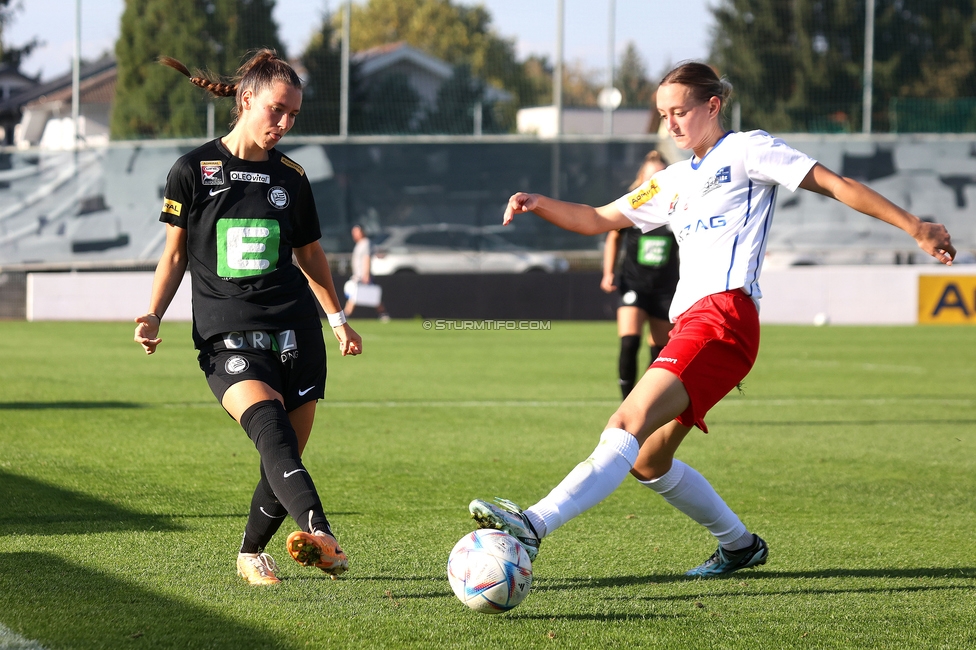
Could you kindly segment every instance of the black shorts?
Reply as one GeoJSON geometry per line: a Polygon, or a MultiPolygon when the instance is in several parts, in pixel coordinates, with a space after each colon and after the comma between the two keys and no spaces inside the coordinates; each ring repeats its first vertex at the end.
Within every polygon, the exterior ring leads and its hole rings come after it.
{"type": "Polygon", "coordinates": [[[308,402],[324,398],[327,371],[326,364],[326,350],[321,329],[295,330],[296,356],[284,359],[279,349],[260,349],[247,345],[241,348],[228,348],[223,343],[223,336],[212,337],[198,355],[198,360],[213,393],[220,403],[225,393],[232,385],[245,380],[255,380],[263,382],[283,396],[285,409],[290,412],[308,402]]]}
{"type": "Polygon", "coordinates": [[[674,292],[643,292],[632,289],[628,286],[625,280],[621,277],[618,281],[619,301],[618,307],[638,307],[652,317],[661,320],[668,321],[670,307],[674,292]]]}

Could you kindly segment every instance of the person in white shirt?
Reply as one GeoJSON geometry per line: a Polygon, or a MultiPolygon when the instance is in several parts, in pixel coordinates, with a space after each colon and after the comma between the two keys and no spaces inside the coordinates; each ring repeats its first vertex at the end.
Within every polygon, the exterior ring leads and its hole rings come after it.
{"type": "MultiPolygon", "coordinates": [[[[371,264],[372,246],[370,241],[361,225],[356,224],[351,229],[351,235],[354,242],[354,247],[350,257],[351,275],[350,280],[357,284],[372,284],[371,264]]],[[[347,301],[344,307],[345,316],[351,316],[356,306],[355,298],[347,293],[347,301]]],[[[384,322],[389,321],[390,317],[381,301],[376,307],[378,317],[384,322]]]]}
{"type": "Polygon", "coordinates": [[[508,500],[473,500],[468,509],[480,527],[500,528],[520,539],[534,559],[541,539],[612,493],[629,474],[704,527],[719,541],[717,551],[685,575],[707,578],[766,563],[769,548],[760,537],[750,532],[701,474],[674,457],[681,442],[694,426],[706,431],[705,413],[744,378],[755,362],[759,341],[759,278],[779,185],[792,192],[800,188],[833,198],[854,209],[906,231],[920,248],[944,264],[950,264],[956,252],[943,225],[924,222],[857,181],[839,175],[763,131],[731,133],[722,126],[722,112],[731,93],[731,84],[705,63],[685,62],[668,73],[657,90],[657,108],[677,146],[693,151],[693,158],[671,165],[629,194],[608,205],[596,208],[522,192],[511,196],[502,223],[509,224],[518,213],[531,212],[566,230],[592,235],[638,224],[645,232],[669,223],[680,246],[680,277],[669,315],[675,325],[667,345],[610,419],[595,451],[544,498],[524,511],[508,500]]]}

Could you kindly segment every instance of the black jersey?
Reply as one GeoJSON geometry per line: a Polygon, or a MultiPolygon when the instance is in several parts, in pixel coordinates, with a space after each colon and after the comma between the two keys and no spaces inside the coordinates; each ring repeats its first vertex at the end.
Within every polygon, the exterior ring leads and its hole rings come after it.
{"type": "Polygon", "coordinates": [[[673,234],[667,227],[660,227],[645,234],[636,226],[619,230],[624,253],[621,265],[620,274],[629,289],[642,293],[667,293],[673,295],[679,276],[677,243],[673,234]]]}
{"type": "Polygon", "coordinates": [[[192,282],[193,336],[197,347],[214,335],[234,331],[321,328],[321,322],[307,279],[292,261],[292,250],[317,241],[321,234],[311,189],[302,167],[272,148],[267,161],[253,162],[234,157],[218,139],[207,143],[180,158],[169,171],[160,220],[187,230],[188,267],[192,282]]]}

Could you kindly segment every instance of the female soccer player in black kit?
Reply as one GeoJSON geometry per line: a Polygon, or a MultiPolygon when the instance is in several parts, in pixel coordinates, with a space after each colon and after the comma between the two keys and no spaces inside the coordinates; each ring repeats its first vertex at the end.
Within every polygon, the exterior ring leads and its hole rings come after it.
{"type": "Polygon", "coordinates": [[[315,298],[323,306],[342,355],[361,354],[362,338],[345,322],[326,257],[318,241],[321,235],[310,185],[302,167],[274,148],[294,124],[302,102],[302,83],[293,69],[272,50],[259,50],[241,67],[233,85],[191,75],[182,63],[166,57],[160,60],[215,96],[236,98],[235,121],[230,134],[205,144],[179,159],[168,174],[160,220],[166,223],[166,246],[156,269],[148,313],[136,318],[135,339],[151,355],[160,343],[159,324],[188,269],[192,279],[193,337],[201,369],[220,404],[244,429],[260,453],[260,480],[255,489],[237,563],[238,573],[252,585],[278,584],[276,564],[264,549],[289,513],[300,526],[287,539],[288,552],[302,565],[316,567],[335,577],[347,570],[348,561],[331,530],[313,482],[300,457],[312,428],[317,400],[324,397],[326,354],[315,298]]]}
{"type": "MultiPolygon", "coordinates": [[[[618,369],[621,395],[625,400],[636,383],[639,352],[644,322],[648,323],[650,356],[648,365],[652,364],[668,340],[672,324],[669,319],[669,310],[679,277],[678,262],[678,247],[674,235],[666,225],[644,234],[638,226],[608,232],[606,237],[601,287],[607,294],[617,289],[621,297],[617,311],[618,335],[620,339],[620,349],[618,369]],[[617,271],[619,252],[622,247],[624,252],[617,271]]],[[[668,165],[656,149],[646,155],[634,181],[629,189],[634,190],[668,165]]]]}

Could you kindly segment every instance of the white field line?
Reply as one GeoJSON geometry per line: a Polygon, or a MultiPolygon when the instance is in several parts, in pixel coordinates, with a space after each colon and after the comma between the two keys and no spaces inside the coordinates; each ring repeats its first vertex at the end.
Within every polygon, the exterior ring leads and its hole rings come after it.
{"type": "MultiPolygon", "coordinates": [[[[586,407],[595,406],[617,406],[621,402],[614,400],[585,400],[563,401],[531,400],[460,400],[418,401],[402,400],[377,401],[327,400],[320,405],[327,407],[346,408],[385,408],[435,407],[508,407],[543,408],[562,408],[578,406],[586,407]]],[[[757,406],[857,404],[872,405],[884,405],[906,403],[917,403],[955,405],[969,405],[976,404],[976,400],[965,398],[805,398],[761,399],[737,398],[721,402],[720,406],[757,406]]]]}
{"type": "MultiPolygon", "coordinates": [[[[620,402],[615,400],[536,401],[503,400],[416,401],[326,401],[320,404],[325,407],[344,408],[395,408],[428,407],[472,408],[487,407],[522,408],[550,408],[619,406],[620,402]]],[[[720,402],[716,408],[727,406],[745,406],[749,407],[762,406],[812,405],[885,405],[909,403],[919,403],[963,406],[976,404],[976,400],[964,398],[921,398],[804,398],[762,399],[737,398],[720,402]]]]}
{"type": "MultiPolygon", "coordinates": [[[[558,408],[581,407],[617,407],[620,402],[616,400],[406,400],[378,400],[374,401],[340,400],[324,400],[318,406],[326,408],[558,408]]],[[[935,404],[949,406],[976,406],[976,399],[958,398],[899,397],[893,398],[773,398],[766,399],[734,398],[720,402],[716,408],[744,406],[752,408],[758,406],[825,405],[865,405],[882,406],[896,404],[935,404]]],[[[167,403],[147,406],[159,406],[165,408],[218,407],[214,401],[213,402],[167,403]]]]}
{"type": "Polygon", "coordinates": [[[18,635],[0,623],[0,650],[46,650],[43,646],[35,641],[27,639],[18,635]]]}

